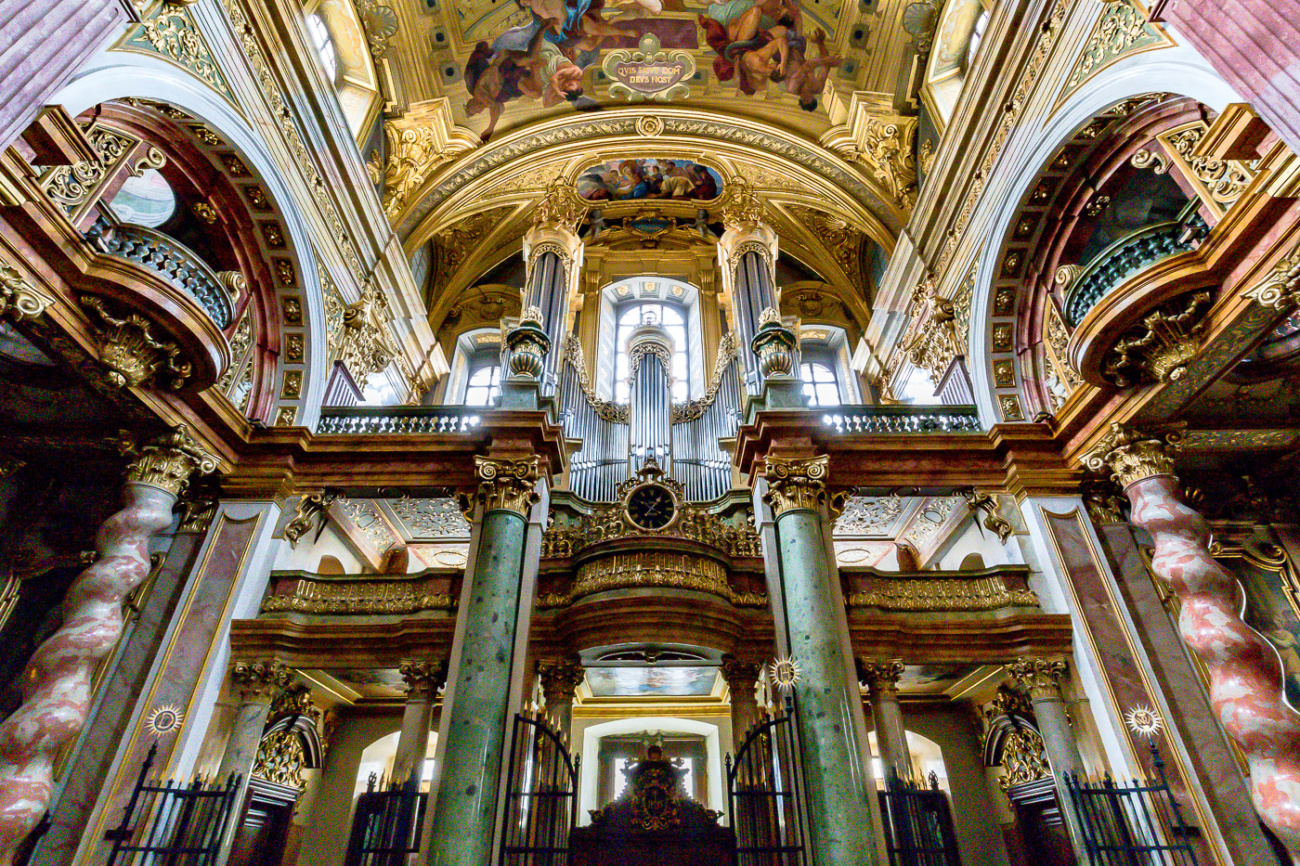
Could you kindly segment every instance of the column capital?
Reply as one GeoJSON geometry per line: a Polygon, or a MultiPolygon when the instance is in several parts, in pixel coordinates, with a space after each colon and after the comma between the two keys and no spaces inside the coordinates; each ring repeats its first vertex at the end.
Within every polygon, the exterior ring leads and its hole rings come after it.
{"type": "MultiPolygon", "coordinates": [[[[539,234],[547,231],[563,233],[576,239],[575,231],[586,215],[590,205],[578,197],[572,185],[565,182],[562,177],[558,177],[548,187],[542,198],[536,205],[533,212],[533,227],[529,234],[529,238],[537,238],[539,234]]],[[[529,258],[536,252],[529,243],[529,258]]]]}
{"type": "Polygon", "coordinates": [[[746,233],[766,229],[770,232],[764,220],[763,206],[751,186],[743,180],[737,180],[728,185],[730,194],[720,209],[720,216],[726,230],[742,235],[746,233]]]}
{"type": "Polygon", "coordinates": [[[535,456],[522,459],[501,459],[475,456],[476,474],[479,479],[478,496],[488,510],[503,509],[515,512],[527,519],[532,505],[538,498],[534,489],[540,475],[539,459],[535,456]]]}
{"type": "Polygon", "coordinates": [[[763,668],[763,663],[744,660],[728,654],[723,656],[720,671],[733,695],[744,692],[752,695],[763,668]]]}
{"type": "Polygon", "coordinates": [[[433,698],[446,681],[448,666],[447,661],[414,660],[416,661],[403,661],[399,666],[399,672],[406,685],[408,698],[427,699],[433,698]]]}
{"type": "Polygon", "coordinates": [[[764,458],[762,473],[770,488],[763,498],[772,508],[776,516],[798,509],[819,510],[826,497],[825,485],[828,472],[828,456],[824,455],[819,457],[790,459],[768,456],[764,458]]]}
{"type": "Polygon", "coordinates": [[[178,425],[171,430],[138,448],[128,435],[119,438],[119,449],[134,458],[126,472],[126,482],[154,486],[177,497],[193,473],[208,475],[217,469],[217,459],[202,449],[189,433],[186,425],[178,425]]]}
{"type": "Polygon", "coordinates": [[[1018,660],[1010,666],[1010,673],[1029,694],[1032,700],[1061,699],[1060,679],[1064,674],[1067,667],[1064,660],[1031,657],[1018,660]]]}
{"type": "Polygon", "coordinates": [[[244,703],[270,703],[278,692],[288,686],[291,680],[291,672],[283,663],[271,660],[250,662],[236,662],[231,669],[231,678],[244,703]]]}
{"type": "Polygon", "coordinates": [[[897,684],[904,670],[904,664],[900,659],[884,660],[879,660],[859,658],[856,663],[859,680],[867,685],[872,695],[897,695],[897,684]]]}
{"type": "Polygon", "coordinates": [[[1158,476],[1173,475],[1175,455],[1182,439],[1178,433],[1155,434],[1115,422],[1111,424],[1101,441],[1082,458],[1085,466],[1092,471],[1110,475],[1123,489],[1139,481],[1158,476]]]}
{"type": "Polygon", "coordinates": [[[563,659],[538,662],[537,671],[542,683],[543,693],[548,704],[559,701],[572,700],[585,675],[585,669],[576,656],[563,659]]]}

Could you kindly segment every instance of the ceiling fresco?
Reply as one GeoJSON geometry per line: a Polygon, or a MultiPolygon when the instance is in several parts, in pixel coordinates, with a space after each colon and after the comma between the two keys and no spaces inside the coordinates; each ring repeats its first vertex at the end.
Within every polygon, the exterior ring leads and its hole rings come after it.
{"type": "Polygon", "coordinates": [[[386,57],[398,104],[413,105],[445,96],[457,122],[487,141],[536,118],[648,102],[672,102],[727,111],[820,133],[843,118],[831,117],[854,91],[894,92],[920,45],[932,39],[935,4],[861,0],[457,0],[393,0],[399,23],[386,57]]]}

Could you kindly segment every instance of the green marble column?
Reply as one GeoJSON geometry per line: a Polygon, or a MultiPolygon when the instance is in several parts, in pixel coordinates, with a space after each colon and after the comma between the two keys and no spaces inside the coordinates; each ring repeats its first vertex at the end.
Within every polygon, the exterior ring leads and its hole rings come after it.
{"type": "Polygon", "coordinates": [[[812,860],[820,866],[863,866],[877,862],[873,820],[865,799],[869,791],[863,775],[854,713],[860,712],[860,695],[849,687],[847,649],[842,643],[836,620],[844,614],[836,606],[822,525],[826,457],[803,460],[767,459],[764,472],[770,488],[766,498],[773,509],[783,578],[784,611],[791,652],[802,673],[794,689],[795,708],[802,759],[812,860]]]}
{"type": "Polygon", "coordinates": [[[467,604],[458,625],[462,632],[441,775],[430,825],[429,862],[435,866],[483,866],[490,862],[495,827],[498,784],[508,723],[510,684],[518,615],[528,510],[536,496],[537,460],[507,461],[477,458],[484,510],[467,604]]]}

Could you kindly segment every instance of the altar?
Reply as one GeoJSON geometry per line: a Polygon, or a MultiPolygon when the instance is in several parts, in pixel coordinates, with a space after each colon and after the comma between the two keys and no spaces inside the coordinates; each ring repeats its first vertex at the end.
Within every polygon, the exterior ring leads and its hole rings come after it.
{"type": "Polygon", "coordinates": [[[621,797],[601,809],[592,811],[592,825],[573,829],[571,839],[574,866],[721,866],[732,861],[735,844],[733,830],[719,825],[720,814],[687,797],[682,786],[683,770],[663,758],[660,750],[652,745],[647,751],[647,757],[626,771],[628,784],[621,797]]]}

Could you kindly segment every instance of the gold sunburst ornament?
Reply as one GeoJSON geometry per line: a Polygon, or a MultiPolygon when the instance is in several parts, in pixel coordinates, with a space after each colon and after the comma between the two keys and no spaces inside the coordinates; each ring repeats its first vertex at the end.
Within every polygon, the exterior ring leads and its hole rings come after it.
{"type": "Polygon", "coordinates": [[[1163,728],[1165,722],[1158,712],[1148,706],[1135,706],[1128,711],[1125,716],[1126,724],[1133,733],[1151,739],[1155,738],[1163,728]]]}
{"type": "Polygon", "coordinates": [[[782,692],[789,692],[796,683],[800,681],[802,671],[794,656],[786,656],[772,661],[769,666],[769,675],[775,686],[782,692]]]}
{"type": "Polygon", "coordinates": [[[177,731],[183,722],[183,713],[179,708],[173,705],[163,705],[154,708],[149,714],[146,721],[146,729],[155,736],[160,736],[177,731]]]}

